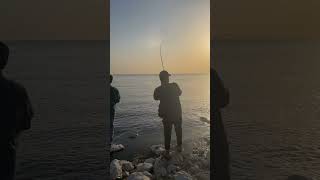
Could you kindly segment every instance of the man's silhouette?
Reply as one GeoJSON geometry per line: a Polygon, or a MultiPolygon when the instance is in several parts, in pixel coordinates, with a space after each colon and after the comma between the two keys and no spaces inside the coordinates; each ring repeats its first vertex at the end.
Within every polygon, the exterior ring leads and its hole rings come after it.
{"type": "Polygon", "coordinates": [[[229,161],[229,150],[226,133],[224,127],[222,120],[220,109],[225,107],[229,102],[229,91],[225,88],[223,83],[214,69],[211,69],[211,99],[212,97],[211,103],[213,108],[212,112],[213,118],[213,158],[213,179],[222,180],[230,180],[229,161]]]}
{"type": "Polygon", "coordinates": [[[9,53],[9,49],[4,43],[0,42],[0,120],[1,124],[0,137],[1,148],[0,157],[0,162],[1,166],[0,177],[1,180],[10,180],[14,179],[15,173],[16,149],[16,142],[18,137],[21,132],[30,128],[31,120],[33,116],[33,112],[31,106],[27,93],[24,87],[13,81],[9,80],[3,75],[3,71],[8,61],[9,53]]]}
{"type": "Polygon", "coordinates": [[[120,102],[120,94],[117,88],[113,87],[111,84],[113,80],[113,76],[111,74],[110,77],[110,127],[111,131],[110,138],[110,143],[112,143],[113,137],[114,125],[113,127],[115,112],[115,105],[120,102]]]}
{"type": "Polygon", "coordinates": [[[182,150],[182,113],[180,101],[179,97],[182,93],[182,92],[177,83],[169,83],[169,78],[170,74],[166,71],[160,71],[159,77],[161,82],[161,86],[157,87],[154,92],[154,100],[160,100],[159,108],[158,110],[158,114],[163,120],[165,143],[166,155],[168,158],[170,150],[171,136],[172,127],[174,124],[177,140],[177,148],[180,153],[182,150]]]}

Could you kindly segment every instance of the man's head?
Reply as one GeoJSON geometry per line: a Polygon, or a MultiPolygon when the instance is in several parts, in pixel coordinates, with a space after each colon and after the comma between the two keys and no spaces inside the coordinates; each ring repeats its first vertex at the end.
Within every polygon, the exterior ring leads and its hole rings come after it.
{"type": "Polygon", "coordinates": [[[109,83],[111,84],[113,80],[113,76],[111,75],[110,74],[110,79],[109,83]]]}
{"type": "Polygon", "coordinates": [[[9,49],[7,45],[2,42],[0,42],[0,71],[4,69],[8,61],[9,53],[9,49]]]}
{"type": "Polygon", "coordinates": [[[172,76],[166,71],[164,70],[160,72],[159,77],[161,81],[162,85],[163,84],[169,83],[169,76],[172,76]]]}

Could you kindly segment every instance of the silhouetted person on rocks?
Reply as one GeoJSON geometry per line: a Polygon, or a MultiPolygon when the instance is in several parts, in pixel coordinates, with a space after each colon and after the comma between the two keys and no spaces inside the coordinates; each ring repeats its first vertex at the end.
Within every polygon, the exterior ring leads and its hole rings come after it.
{"type": "Polygon", "coordinates": [[[110,77],[110,127],[111,131],[110,138],[110,143],[112,143],[113,139],[113,135],[114,127],[113,122],[114,124],[115,109],[115,105],[120,102],[120,94],[117,88],[113,87],[111,84],[113,80],[113,76],[111,74],[110,77]]]}
{"type": "Polygon", "coordinates": [[[4,43],[0,42],[0,120],[1,124],[0,135],[0,149],[1,147],[0,156],[0,165],[1,163],[0,172],[0,180],[11,180],[15,179],[16,149],[17,143],[17,139],[21,132],[25,130],[30,129],[31,124],[31,120],[33,116],[33,111],[26,91],[24,87],[13,81],[9,80],[4,76],[3,71],[8,61],[9,53],[9,49],[4,43]]]}
{"type": "Polygon", "coordinates": [[[159,117],[163,118],[164,135],[165,141],[166,157],[169,157],[171,138],[172,127],[174,124],[177,140],[177,149],[180,153],[182,150],[182,113],[180,101],[179,96],[181,96],[182,92],[177,83],[169,83],[169,78],[170,74],[166,71],[161,71],[159,75],[161,83],[161,86],[157,87],[154,92],[154,99],[160,101],[158,112],[159,117]]]}
{"type": "Polygon", "coordinates": [[[213,109],[212,108],[213,122],[213,160],[213,179],[220,180],[230,180],[230,176],[229,153],[229,147],[225,130],[222,120],[220,109],[226,107],[229,102],[229,91],[225,88],[223,83],[214,69],[211,69],[211,102],[213,109]]]}

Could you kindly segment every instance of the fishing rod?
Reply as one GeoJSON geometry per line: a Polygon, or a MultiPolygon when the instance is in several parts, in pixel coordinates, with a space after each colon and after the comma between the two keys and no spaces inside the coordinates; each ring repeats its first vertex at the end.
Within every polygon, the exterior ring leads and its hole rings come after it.
{"type": "Polygon", "coordinates": [[[163,70],[164,70],[164,66],[162,56],[162,40],[160,43],[160,57],[162,65],[163,70]]]}

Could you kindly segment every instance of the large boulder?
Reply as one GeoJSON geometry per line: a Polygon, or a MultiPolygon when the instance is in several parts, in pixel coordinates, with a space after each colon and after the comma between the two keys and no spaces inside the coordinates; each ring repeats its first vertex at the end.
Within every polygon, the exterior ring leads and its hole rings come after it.
{"type": "Polygon", "coordinates": [[[139,163],[137,166],[137,170],[138,172],[142,172],[146,171],[151,172],[151,171],[153,167],[154,166],[150,163],[139,163]]]}
{"type": "Polygon", "coordinates": [[[160,155],[164,153],[165,152],[165,148],[161,145],[152,145],[150,148],[152,152],[153,153],[159,156],[160,155]]]}
{"type": "Polygon", "coordinates": [[[143,173],[141,172],[135,172],[131,174],[130,174],[127,180],[150,180],[150,178],[143,173]]]}
{"type": "Polygon", "coordinates": [[[193,180],[192,176],[187,173],[184,171],[181,171],[177,172],[174,176],[174,180],[193,180]]]}
{"type": "Polygon", "coordinates": [[[115,159],[111,162],[110,167],[110,175],[112,180],[122,178],[123,174],[122,176],[122,168],[119,160],[115,159]]]}
{"type": "Polygon", "coordinates": [[[129,172],[133,170],[134,168],[133,164],[130,162],[125,160],[121,160],[120,163],[122,167],[123,170],[125,171],[129,171],[129,172]]]}

